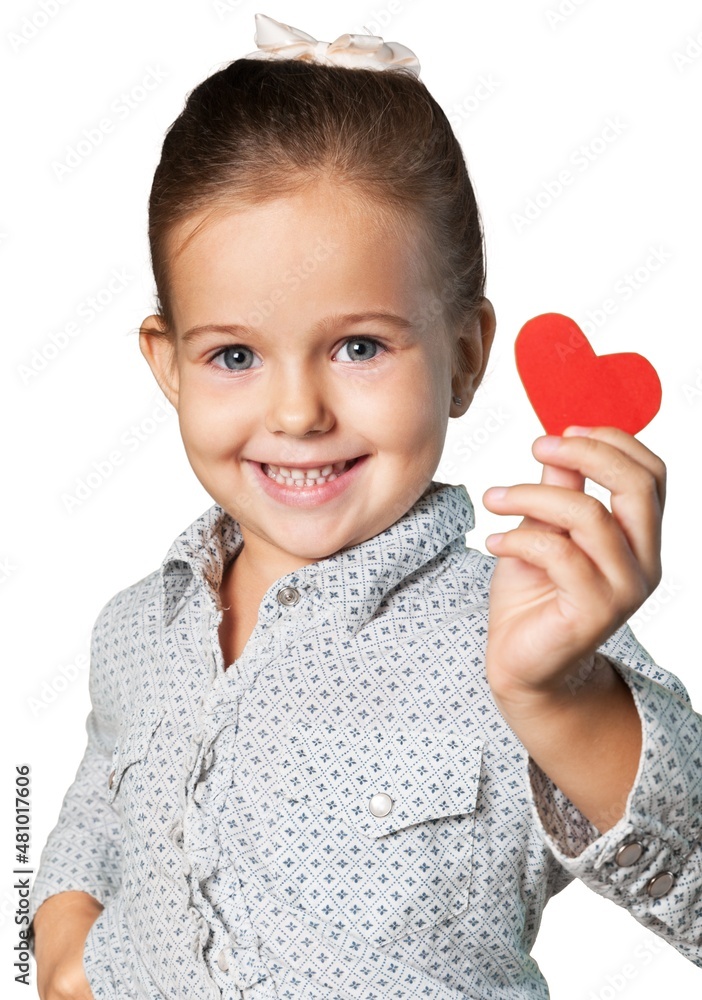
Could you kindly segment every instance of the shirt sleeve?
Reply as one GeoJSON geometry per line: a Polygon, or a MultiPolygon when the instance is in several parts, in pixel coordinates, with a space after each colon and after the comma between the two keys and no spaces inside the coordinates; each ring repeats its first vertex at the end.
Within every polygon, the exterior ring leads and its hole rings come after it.
{"type": "Polygon", "coordinates": [[[121,838],[119,817],[107,798],[109,774],[116,733],[108,675],[107,645],[104,641],[104,620],[108,602],[92,629],[89,680],[91,708],[86,721],[87,745],[73,781],[64,797],[57,822],[43,848],[37,873],[30,891],[28,943],[34,952],[34,916],[41,903],[50,896],[63,891],[80,890],[91,894],[104,905],[117,891],[121,882],[121,838]]]}
{"type": "Polygon", "coordinates": [[[630,687],[642,724],[642,752],[635,781],[626,801],[616,812],[624,815],[602,835],[532,759],[528,757],[528,790],[534,823],[547,846],[565,870],[582,881],[592,890],[625,908],[643,925],[667,941],[701,969],[702,965],[702,717],[692,709],[688,693],[678,678],[656,665],[634,636],[629,626],[625,624],[599,648],[630,687]]]}

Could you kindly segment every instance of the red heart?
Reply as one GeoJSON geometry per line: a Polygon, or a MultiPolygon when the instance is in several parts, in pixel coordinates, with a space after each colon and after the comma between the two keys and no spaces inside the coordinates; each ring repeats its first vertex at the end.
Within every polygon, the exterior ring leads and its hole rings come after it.
{"type": "Polygon", "coordinates": [[[519,331],[515,343],[517,369],[531,403],[547,434],[560,435],[570,425],[589,426],[614,426],[634,435],[648,424],[660,409],[662,391],[660,381],[655,369],[647,359],[636,353],[623,353],[598,356],[577,324],[567,316],[556,313],[546,313],[529,320],[519,331]]]}

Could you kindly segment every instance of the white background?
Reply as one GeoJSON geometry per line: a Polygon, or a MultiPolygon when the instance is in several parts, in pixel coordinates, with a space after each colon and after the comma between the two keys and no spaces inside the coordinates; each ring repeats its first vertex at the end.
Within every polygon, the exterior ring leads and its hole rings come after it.
{"type": "MultiPolygon", "coordinates": [[[[98,612],[110,596],[157,568],[173,538],[212,503],[187,463],[174,412],[164,401],[138,348],[137,330],[154,305],[147,242],[147,200],[164,133],[195,84],[226,63],[253,50],[254,16],[261,6],[251,0],[120,0],[120,4],[46,1],[4,3],[0,17],[3,152],[0,256],[4,284],[1,389],[4,472],[0,537],[0,606],[3,614],[4,856],[0,894],[1,974],[13,997],[37,994],[12,982],[15,894],[12,888],[14,817],[9,809],[15,763],[32,767],[34,866],[82,754],[86,737],[88,635],[98,612]],[[105,117],[113,126],[61,180],[55,166],[105,117]],[[70,510],[65,498],[116,449],[122,459],[70,510]],[[124,285],[93,319],[84,318],[87,298],[105,293],[114,270],[125,275],[124,285]],[[140,83],[162,78],[142,102],[140,83]],[[60,338],[69,322],[77,323],[77,336],[60,338]],[[124,114],[124,93],[137,105],[124,114]]],[[[661,587],[631,622],[637,635],[658,662],[682,678],[698,711],[702,706],[702,677],[696,633],[700,602],[698,513],[702,382],[700,288],[702,16],[698,0],[588,0],[559,2],[418,0],[334,3],[271,0],[262,12],[327,41],[347,31],[368,32],[407,44],[420,57],[423,81],[455,122],[484,218],[488,253],[488,289],[498,317],[497,337],[487,376],[468,414],[450,422],[445,453],[435,478],[467,485],[478,523],[467,544],[483,550],[486,534],[520,521],[488,514],[479,500],[488,486],[539,481],[541,468],[531,455],[531,443],[542,431],[515,372],[512,342],[524,321],[542,312],[565,312],[584,326],[598,354],[637,350],[651,360],[663,381],[663,409],[638,437],[669,466],[661,587]],[[545,187],[568,167],[574,181],[546,206],[545,187]],[[540,194],[538,218],[523,227],[515,219],[540,194]],[[595,157],[583,171],[572,158],[584,143],[595,157]],[[618,138],[598,144],[609,118],[620,122],[618,138]],[[599,326],[593,317],[607,297],[615,308],[599,326]],[[646,268],[653,248],[665,259],[657,270],[646,268]],[[633,273],[638,287],[625,297],[622,283],[633,273]]],[[[534,952],[556,1000],[699,996],[702,972],[622,910],[576,882],[549,903],[534,952]]]]}

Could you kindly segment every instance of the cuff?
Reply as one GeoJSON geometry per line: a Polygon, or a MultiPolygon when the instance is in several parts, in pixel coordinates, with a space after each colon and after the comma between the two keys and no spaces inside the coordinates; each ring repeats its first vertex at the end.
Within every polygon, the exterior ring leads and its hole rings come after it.
{"type": "Polygon", "coordinates": [[[602,835],[529,756],[528,761],[528,791],[532,813],[539,835],[563,868],[601,895],[630,910],[638,920],[666,939],[702,968],[702,846],[699,839],[702,828],[702,719],[679,692],[665,686],[609,654],[604,654],[631,689],[642,725],[642,752],[635,781],[627,799],[616,812],[622,817],[602,835]]]}

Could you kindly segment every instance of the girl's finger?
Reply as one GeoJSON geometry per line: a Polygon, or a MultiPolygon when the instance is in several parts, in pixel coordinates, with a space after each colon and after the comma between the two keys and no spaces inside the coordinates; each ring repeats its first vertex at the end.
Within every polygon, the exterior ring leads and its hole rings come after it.
{"type": "Polygon", "coordinates": [[[585,482],[585,477],[576,469],[561,467],[554,464],[550,464],[548,460],[544,459],[540,482],[544,485],[558,486],[577,491],[583,491],[585,482]]]}
{"type": "Polygon", "coordinates": [[[594,437],[567,436],[557,439],[558,445],[554,451],[547,450],[538,440],[534,443],[534,454],[542,460],[576,469],[582,474],[610,491],[612,513],[635,557],[639,562],[649,582],[655,586],[661,577],[660,556],[662,510],[661,497],[665,498],[665,467],[660,459],[629,435],[615,428],[596,429],[621,442],[631,454],[612,444],[594,437]],[[638,457],[645,459],[645,465],[638,461],[638,457]]]}
{"type": "MultiPolygon", "coordinates": [[[[570,440],[574,437],[585,437],[590,440],[596,440],[617,450],[632,462],[641,466],[653,477],[661,511],[665,508],[667,469],[662,459],[648,448],[634,436],[616,427],[602,426],[588,429],[587,435],[574,434],[579,428],[566,428],[563,436],[570,440]]],[[[618,467],[618,463],[614,462],[614,472],[618,467]]]]}
{"type": "Polygon", "coordinates": [[[592,620],[604,606],[605,612],[603,619],[611,615],[611,587],[593,563],[576,543],[567,536],[556,533],[525,529],[519,527],[498,536],[494,541],[489,537],[485,543],[500,557],[514,557],[545,571],[565,602],[572,610],[573,622],[580,621],[585,631],[592,629],[592,620]]]}
{"type": "MultiPolygon", "coordinates": [[[[574,544],[581,549],[587,558],[610,583],[612,589],[618,594],[631,593],[633,582],[637,598],[641,596],[641,580],[644,573],[615,519],[599,500],[586,494],[558,487],[539,484],[522,484],[511,487],[502,498],[489,499],[495,511],[506,515],[517,514],[546,523],[557,530],[542,532],[550,537],[559,531],[568,533],[574,544]]],[[[531,534],[532,523],[524,522],[515,531],[531,534]]]]}

